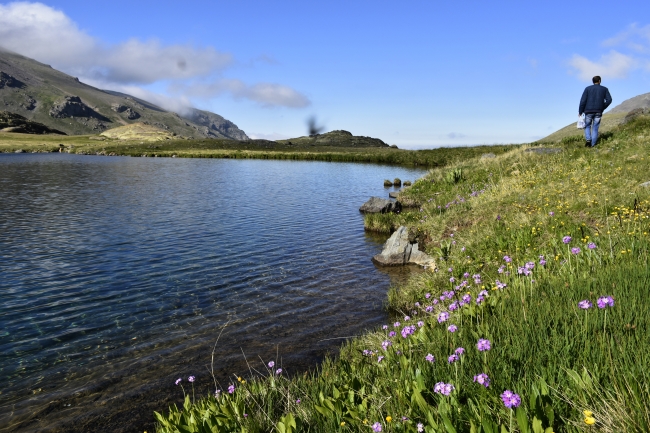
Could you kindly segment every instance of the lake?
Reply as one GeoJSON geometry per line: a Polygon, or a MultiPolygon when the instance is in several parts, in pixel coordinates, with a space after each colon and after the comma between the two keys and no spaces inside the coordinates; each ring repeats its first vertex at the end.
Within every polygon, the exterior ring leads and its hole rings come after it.
{"type": "Polygon", "coordinates": [[[173,381],[196,375],[195,390],[199,395],[215,391],[210,372],[211,356],[215,343],[214,374],[225,385],[233,375],[248,376],[247,362],[256,368],[273,359],[289,375],[315,368],[328,352],[334,354],[344,339],[384,323],[388,318],[382,307],[391,281],[409,271],[377,269],[370,258],[379,252],[385,237],[366,234],[358,207],[371,196],[388,197],[383,179],[415,180],[426,172],[402,167],[341,163],[251,160],[110,157],[57,154],[0,154],[0,431],[153,431],[153,412],[181,402],[183,394],[173,381]]]}

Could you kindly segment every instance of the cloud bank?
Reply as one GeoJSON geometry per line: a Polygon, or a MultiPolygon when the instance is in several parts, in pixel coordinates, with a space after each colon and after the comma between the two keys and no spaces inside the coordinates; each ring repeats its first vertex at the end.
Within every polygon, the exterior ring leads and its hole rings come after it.
{"type": "MultiPolygon", "coordinates": [[[[155,39],[144,41],[133,38],[118,44],[106,44],[82,31],[77,24],[62,12],[41,3],[15,2],[0,6],[0,46],[45,63],[88,82],[118,90],[126,86],[146,85],[162,81],[171,81],[176,89],[185,89],[190,93],[175,96],[186,99],[200,95],[184,82],[189,80],[217,76],[234,63],[233,55],[219,51],[212,47],[198,47],[187,44],[166,45],[155,39]]],[[[299,108],[310,104],[308,98],[297,91],[283,85],[268,83],[246,84],[238,80],[220,80],[215,81],[221,90],[212,92],[212,97],[230,93],[235,99],[247,99],[265,106],[279,106],[299,108]]]]}
{"type": "Polygon", "coordinates": [[[591,82],[592,76],[599,75],[606,79],[611,78],[626,78],[631,72],[640,68],[650,71],[650,24],[640,28],[635,22],[616,35],[602,42],[601,46],[611,48],[608,53],[604,54],[597,60],[591,60],[575,53],[569,61],[569,64],[581,80],[591,82]]]}

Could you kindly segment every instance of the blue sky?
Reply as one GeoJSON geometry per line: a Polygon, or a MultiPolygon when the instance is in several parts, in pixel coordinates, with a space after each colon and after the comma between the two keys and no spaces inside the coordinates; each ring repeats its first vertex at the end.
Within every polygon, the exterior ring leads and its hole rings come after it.
{"type": "Polygon", "coordinates": [[[115,1],[107,2],[47,1],[39,3],[0,2],[0,45],[38,59],[94,85],[134,93],[174,109],[187,104],[219,113],[255,138],[287,138],[306,134],[306,119],[314,115],[326,130],[345,129],[356,135],[374,136],[402,148],[426,148],[457,145],[528,142],[540,138],[576,120],[579,97],[593,74],[601,75],[616,104],[639,94],[650,92],[650,1],[598,2],[511,2],[331,1],[323,2],[271,1],[115,1]]]}

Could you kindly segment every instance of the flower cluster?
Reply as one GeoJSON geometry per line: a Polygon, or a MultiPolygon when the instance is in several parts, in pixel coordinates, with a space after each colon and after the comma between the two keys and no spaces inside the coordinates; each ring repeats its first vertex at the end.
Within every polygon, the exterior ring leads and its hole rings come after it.
{"type": "MultiPolygon", "coordinates": [[[[597,302],[597,306],[601,309],[608,307],[613,307],[615,302],[613,296],[603,296],[598,298],[597,302]]],[[[593,307],[593,303],[587,299],[578,302],[578,307],[585,310],[589,309],[593,307]]]]}
{"type": "Polygon", "coordinates": [[[452,384],[449,383],[439,382],[435,384],[434,389],[434,393],[442,394],[446,396],[450,395],[451,393],[455,388],[452,384]]]}
{"type": "Polygon", "coordinates": [[[491,349],[491,344],[489,340],[485,339],[479,339],[477,345],[478,350],[481,351],[487,351],[491,349]]]}
{"type": "Polygon", "coordinates": [[[475,382],[485,387],[489,387],[490,381],[488,375],[484,373],[480,373],[480,374],[474,376],[474,382],[475,382]]]}
{"type": "Polygon", "coordinates": [[[507,408],[517,408],[521,403],[521,399],[519,395],[509,390],[505,390],[500,396],[504,404],[507,408]]]}

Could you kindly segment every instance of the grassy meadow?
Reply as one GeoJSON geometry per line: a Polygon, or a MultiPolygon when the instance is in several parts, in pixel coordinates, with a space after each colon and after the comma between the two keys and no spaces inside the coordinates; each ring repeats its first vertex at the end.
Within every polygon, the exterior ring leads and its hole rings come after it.
{"type": "Polygon", "coordinates": [[[427,167],[437,167],[488,153],[500,155],[513,149],[513,145],[492,145],[476,147],[444,148],[416,151],[382,147],[343,147],[308,145],[295,140],[293,144],[288,141],[275,142],[259,140],[243,141],[216,139],[199,139],[191,140],[177,139],[158,141],[118,140],[96,135],[74,136],[46,135],[34,135],[11,133],[0,133],[0,152],[11,153],[21,150],[25,152],[57,152],[61,150],[66,153],[111,156],[212,158],[304,160],[341,162],[355,162],[427,167]]]}
{"type": "Polygon", "coordinates": [[[253,362],[247,377],[232,377],[228,383],[214,383],[216,393],[194,398],[187,377],[179,381],[179,401],[187,391],[183,406],[155,414],[159,432],[487,432],[650,432],[650,350],[649,308],[650,187],[640,185],[650,180],[650,118],[641,118],[617,128],[593,149],[585,149],[577,138],[553,145],[561,152],[542,154],[518,147],[492,158],[468,158],[434,169],[402,192],[402,200],[412,205],[400,214],[366,216],[366,228],[387,232],[406,223],[430,253],[438,258],[438,267],[413,276],[404,286],[391,288],[386,305],[394,317],[389,324],[345,343],[337,357],[326,360],[316,372],[287,376],[292,367],[278,359],[253,362]]]}

